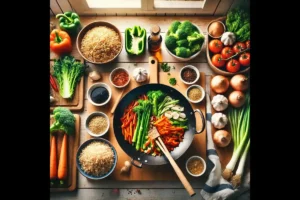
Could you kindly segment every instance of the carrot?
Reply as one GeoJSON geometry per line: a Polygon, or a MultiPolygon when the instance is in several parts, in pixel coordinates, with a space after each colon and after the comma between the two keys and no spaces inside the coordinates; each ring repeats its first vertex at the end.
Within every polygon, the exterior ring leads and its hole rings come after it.
{"type": "Polygon", "coordinates": [[[56,139],[55,135],[52,135],[51,141],[50,158],[50,179],[52,180],[57,178],[57,154],[56,143],[56,139]]]}
{"type": "Polygon", "coordinates": [[[58,179],[63,180],[67,178],[67,172],[68,174],[67,165],[67,134],[64,134],[63,138],[62,143],[61,149],[59,162],[58,169],[58,179]]]}

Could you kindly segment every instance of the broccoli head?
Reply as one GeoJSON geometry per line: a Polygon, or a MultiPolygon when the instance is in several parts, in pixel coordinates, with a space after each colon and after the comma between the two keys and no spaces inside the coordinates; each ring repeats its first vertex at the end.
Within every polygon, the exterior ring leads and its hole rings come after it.
{"type": "Polygon", "coordinates": [[[197,52],[201,49],[201,45],[199,44],[195,44],[190,47],[191,54],[193,54],[197,52]]]}
{"type": "Polygon", "coordinates": [[[179,29],[183,31],[188,35],[191,35],[195,30],[195,28],[193,24],[189,21],[185,21],[181,23],[178,28],[179,29]]]}
{"type": "Polygon", "coordinates": [[[169,36],[171,35],[167,36],[166,35],[165,41],[166,47],[170,50],[177,48],[176,47],[176,41],[177,39],[173,36],[169,36]]]}
{"type": "Polygon", "coordinates": [[[184,40],[178,40],[176,43],[178,47],[188,47],[189,43],[186,39],[182,39],[184,40]]]}
{"type": "Polygon", "coordinates": [[[169,29],[168,29],[170,33],[176,34],[174,33],[176,32],[178,28],[181,23],[182,22],[177,21],[173,21],[169,27],[169,29]]]}
{"type": "Polygon", "coordinates": [[[191,56],[191,52],[190,49],[183,47],[177,47],[175,50],[176,56],[186,58],[190,56],[191,56]]]}
{"type": "Polygon", "coordinates": [[[54,119],[55,119],[54,123],[50,126],[50,133],[54,132],[55,131],[62,131],[69,135],[73,134],[75,131],[75,118],[74,116],[69,109],[62,107],[56,107],[53,111],[54,119]]]}
{"type": "Polygon", "coordinates": [[[201,46],[204,41],[204,39],[205,39],[203,34],[194,32],[192,35],[187,37],[188,43],[189,41],[189,46],[191,46],[195,44],[201,44],[201,46]]]}
{"type": "Polygon", "coordinates": [[[165,96],[163,92],[161,90],[157,90],[155,91],[149,91],[147,92],[147,96],[151,102],[153,106],[152,107],[152,114],[155,116],[157,116],[158,106],[158,102],[165,96]]]}
{"type": "Polygon", "coordinates": [[[188,35],[186,35],[188,34],[181,29],[178,29],[175,34],[171,33],[170,35],[174,36],[175,38],[179,40],[184,39],[186,39],[188,35]]]}

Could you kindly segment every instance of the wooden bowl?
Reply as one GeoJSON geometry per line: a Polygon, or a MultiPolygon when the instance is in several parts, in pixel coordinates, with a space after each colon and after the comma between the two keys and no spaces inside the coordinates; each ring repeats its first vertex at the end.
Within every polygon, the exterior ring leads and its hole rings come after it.
{"type": "MultiPolygon", "coordinates": [[[[250,70],[250,66],[244,67],[242,65],[239,71],[234,73],[228,72],[217,67],[212,64],[211,58],[213,55],[214,54],[209,51],[209,42],[216,38],[213,38],[208,35],[207,34],[208,39],[207,37],[206,53],[208,64],[213,71],[217,74],[218,74],[226,76],[233,76],[237,74],[244,74],[249,72],[250,70]]],[[[226,17],[222,17],[220,18],[219,18],[210,22],[209,24],[210,24],[215,21],[221,21],[225,24],[226,17]]],[[[224,68],[223,66],[222,68],[224,68]]]]}
{"type": "Polygon", "coordinates": [[[123,46],[123,41],[121,33],[117,27],[112,24],[108,22],[102,21],[96,21],[89,24],[82,28],[77,37],[76,42],[76,46],[79,53],[86,61],[95,64],[103,64],[108,63],[112,61],[121,53],[123,46]],[[120,37],[121,47],[118,53],[111,59],[104,62],[99,62],[93,61],[85,57],[81,51],[81,43],[83,38],[87,32],[88,31],[95,27],[99,27],[100,26],[105,26],[114,30],[119,36],[120,37]]]}

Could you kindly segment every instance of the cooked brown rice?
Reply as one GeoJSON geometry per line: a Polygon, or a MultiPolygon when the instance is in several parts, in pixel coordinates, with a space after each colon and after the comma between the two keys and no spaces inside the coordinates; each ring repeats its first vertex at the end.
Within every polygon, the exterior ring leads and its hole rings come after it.
{"type": "Polygon", "coordinates": [[[90,60],[94,62],[102,62],[100,63],[106,62],[114,58],[119,52],[121,48],[121,41],[119,36],[117,32],[110,28],[105,26],[98,26],[100,27],[95,27],[88,31],[87,32],[84,36],[81,43],[81,51],[84,56],[89,60],[90,60]]]}
{"type": "Polygon", "coordinates": [[[103,142],[92,142],[92,143],[85,147],[82,151],[79,157],[79,161],[81,165],[82,170],[83,170],[88,174],[95,176],[101,176],[109,172],[112,167],[113,167],[114,161],[114,154],[112,148],[107,144],[103,142]]]}

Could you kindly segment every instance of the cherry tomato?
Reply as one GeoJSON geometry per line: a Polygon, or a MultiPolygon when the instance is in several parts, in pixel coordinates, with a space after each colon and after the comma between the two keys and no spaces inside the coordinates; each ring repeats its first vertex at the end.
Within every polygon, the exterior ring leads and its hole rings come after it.
{"type": "Polygon", "coordinates": [[[226,66],[227,71],[233,73],[237,72],[237,70],[238,72],[240,68],[240,64],[236,59],[232,59],[230,60],[229,60],[226,66]]]}
{"type": "Polygon", "coordinates": [[[212,40],[209,42],[209,50],[214,53],[218,53],[221,52],[222,48],[223,48],[223,44],[220,40],[216,39],[212,40]]]}
{"type": "Polygon", "coordinates": [[[226,59],[234,55],[234,52],[232,48],[230,47],[224,47],[221,52],[222,58],[226,59]]]}
{"type": "Polygon", "coordinates": [[[250,40],[247,40],[245,43],[247,48],[250,48],[250,40]]]}
{"type": "Polygon", "coordinates": [[[212,58],[212,62],[214,66],[219,67],[221,67],[225,65],[225,59],[224,61],[221,55],[222,54],[215,54],[212,58]]]}
{"type": "Polygon", "coordinates": [[[245,66],[249,66],[250,64],[250,53],[244,52],[246,53],[242,53],[239,58],[239,61],[241,65],[245,66]]]}
{"type": "Polygon", "coordinates": [[[238,42],[233,46],[233,50],[236,54],[237,53],[245,49],[246,49],[246,47],[245,43],[239,42],[238,42]]]}

